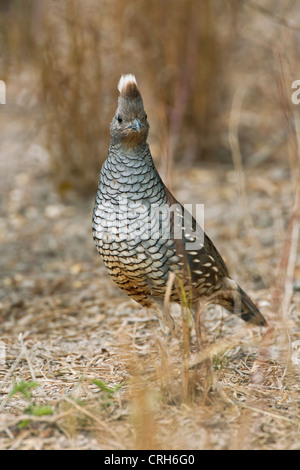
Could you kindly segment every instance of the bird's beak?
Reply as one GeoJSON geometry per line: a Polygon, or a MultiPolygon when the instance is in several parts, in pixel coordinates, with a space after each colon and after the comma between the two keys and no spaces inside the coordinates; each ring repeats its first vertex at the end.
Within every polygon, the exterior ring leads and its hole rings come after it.
{"type": "Polygon", "coordinates": [[[132,129],[140,133],[141,132],[143,127],[139,119],[137,118],[136,118],[131,125],[128,126],[129,129],[132,129]]]}

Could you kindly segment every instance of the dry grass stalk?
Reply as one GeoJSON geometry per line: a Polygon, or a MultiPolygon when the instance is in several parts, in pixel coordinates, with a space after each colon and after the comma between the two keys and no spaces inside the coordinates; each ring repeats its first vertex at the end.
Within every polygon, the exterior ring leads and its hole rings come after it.
{"type": "Polygon", "coordinates": [[[93,422],[97,425],[98,429],[106,433],[110,436],[118,440],[119,440],[120,435],[119,437],[115,431],[109,426],[109,424],[95,414],[94,409],[93,412],[89,411],[86,407],[78,405],[75,400],[72,399],[68,397],[64,397],[64,401],[68,403],[80,413],[86,416],[93,422]]]}
{"type": "Polygon", "coordinates": [[[292,21],[290,21],[283,17],[279,15],[274,13],[271,9],[265,8],[264,6],[260,5],[252,0],[243,0],[243,2],[246,6],[250,7],[255,10],[269,18],[276,23],[289,29],[289,30],[293,30],[299,32],[300,28],[292,21]]]}
{"type": "MultiPolygon", "coordinates": [[[[285,73],[284,67],[280,50],[274,48],[274,56],[276,67],[276,75],[278,92],[281,104],[281,108],[287,127],[289,158],[291,165],[291,174],[292,186],[294,189],[294,201],[286,232],[285,240],[282,249],[282,255],[279,261],[277,275],[272,291],[272,312],[282,322],[282,328],[285,332],[287,343],[287,353],[286,364],[281,379],[281,383],[288,370],[291,348],[291,342],[288,321],[290,311],[293,292],[293,286],[299,240],[300,220],[300,153],[298,129],[294,125],[294,117],[291,107],[291,103],[287,93],[285,73]]],[[[269,327],[263,339],[259,362],[261,365],[268,355],[268,348],[272,341],[272,337],[276,331],[276,325],[271,319],[269,327]]],[[[261,372],[257,369],[253,375],[253,381],[257,383],[262,379],[261,372]]]]}
{"type": "Polygon", "coordinates": [[[291,167],[291,178],[294,190],[294,200],[287,229],[286,236],[278,269],[278,276],[276,284],[274,288],[273,305],[274,310],[282,313],[284,320],[284,324],[286,325],[287,314],[290,307],[293,289],[293,283],[299,237],[300,217],[300,163],[299,130],[295,125],[295,118],[291,108],[291,103],[287,93],[286,84],[285,73],[281,55],[277,49],[274,53],[277,66],[277,81],[282,110],[287,125],[291,167]]]}
{"type": "Polygon", "coordinates": [[[160,449],[159,443],[157,440],[157,424],[155,418],[155,393],[147,388],[139,391],[132,397],[132,420],[134,428],[135,442],[135,449],[160,449]]]}

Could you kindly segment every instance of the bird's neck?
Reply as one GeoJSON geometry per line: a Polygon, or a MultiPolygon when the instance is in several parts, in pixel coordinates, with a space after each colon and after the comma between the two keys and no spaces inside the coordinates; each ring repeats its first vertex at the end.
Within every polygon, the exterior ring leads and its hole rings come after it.
{"type": "Polygon", "coordinates": [[[141,167],[145,165],[148,166],[154,167],[154,165],[150,150],[149,145],[146,143],[134,148],[127,147],[121,144],[113,144],[111,143],[109,148],[108,157],[107,159],[111,165],[122,165],[130,167],[141,167]]]}
{"type": "Polygon", "coordinates": [[[102,166],[99,181],[99,187],[100,193],[110,192],[112,198],[117,197],[121,194],[124,194],[131,199],[141,199],[141,192],[144,198],[148,198],[154,193],[153,187],[160,189],[162,184],[161,179],[155,167],[148,144],[145,144],[137,150],[130,152],[123,147],[110,144],[108,156],[102,166]]]}

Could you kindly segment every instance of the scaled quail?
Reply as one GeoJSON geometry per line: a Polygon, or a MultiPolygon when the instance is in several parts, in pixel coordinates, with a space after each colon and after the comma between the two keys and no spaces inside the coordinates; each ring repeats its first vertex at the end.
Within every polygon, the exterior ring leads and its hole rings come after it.
{"type": "MultiPolygon", "coordinates": [[[[101,169],[93,215],[93,235],[96,246],[111,277],[122,290],[144,307],[150,307],[163,302],[170,272],[174,273],[191,300],[192,310],[196,311],[197,301],[202,300],[221,305],[231,312],[239,315],[243,320],[258,325],[266,325],[265,319],[249,297],[234,280],[230,278],[226,265],[214,245],[195,220],[173,196],[163,182],[154,164],[147,141],[149,127],[140,92],[133,74],[122,75],[118,85],[119,96],[117,109],[110,126],[111,138],[108,155],[101,169]]],[[[174,283],[169,300],[180,303],[182,293],[174,283]]]]}

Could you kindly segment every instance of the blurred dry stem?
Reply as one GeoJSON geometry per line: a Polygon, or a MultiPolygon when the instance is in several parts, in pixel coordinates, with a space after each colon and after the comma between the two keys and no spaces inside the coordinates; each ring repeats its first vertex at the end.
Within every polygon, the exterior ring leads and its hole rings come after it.
{"type": "Polygon", "coordinates": [[[233,99],[232,108],[229,126],[229,140],[233,161],[234,167],[237,177],[237,182],[239,193],[239,199],[241,202],[243,214],[242,218],[246,226],[248,233],[253,233],[253,224],[251,216],[248,209],[248,203],[247,194],[246,181],[239,141],[239,136],[238,129],[243,101],[247,88],[247,84],[244,84],[237,89],[233,99]]]}
{"type": "MultiPolygon", "coordinates": [[[[287,82],[285,76],[285,71],[280,52],[276,49],[275,53],[278,91],[280,99],[282,112],[286,121],[290,167],[291,180],[294,191],[293,197],[294,199],[286,234],[286,239],[283,247],[282,256],[279,263],[277,285],[273,301],[273,306],[276,311],[282,311],[283,318],[286,319],[290,307],[293,289],[294,275],[298,250],[300,219],[300,156],[299,139],[297,123],[295,116],[291,108],[291,101],[288,96],[287,87],[287,82]]],[[[285,325],[287,320],[284,320],[285,325]]]]}
{"type": "MultiPolygon", "coordinates": [[[[254,1],[250,0],[242,0],[246,6],[248,6],[262,14],[265,15],[273,21],[274,21],[280,25],[292,30],[294,30],[298,32],[300,32],[300,27],[297,25],[292,21],[290,21],[283,17],[279,15],[274,13],[271,8],[266,8],[263,6],[254,1]]],[[[291,3],[295,5],[295,0],[292,2],[288,2],[288,3],[292,4],[291,3]]]]}

